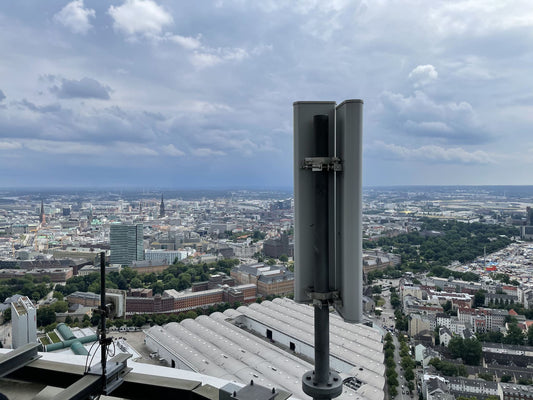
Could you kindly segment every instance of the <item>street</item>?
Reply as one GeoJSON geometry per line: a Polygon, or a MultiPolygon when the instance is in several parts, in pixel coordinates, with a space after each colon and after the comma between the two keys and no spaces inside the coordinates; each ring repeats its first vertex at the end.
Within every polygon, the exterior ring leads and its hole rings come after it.
{"type": "MultiPolygon", "coordinates": [[[[372,316],[375,325],[379,328],[381,327],[384,335],[389,331],[392,331],[393,341],[395,347],[394,358],[396,366],[396,370],[398,377],[399,386],[397,388],[398,394],[394,399],[403,400],[417,398],[416,388],[413,392],[413,396],[409,395],[408,384],[404,377],[403,369],[401,367],[401,359],[399,353],[400,347],[400,343],[395,332],[395,321],[394,310],[390,303],[390,289],[382,290],[381,296],[385,301],[382,307],[382,311],[381,316],[372,316]]],[[[398,291],[399,279],[386,279],[377,281],[372,285],[383,285],[390,286],[391,281],[393,286],[398,291]]]]}

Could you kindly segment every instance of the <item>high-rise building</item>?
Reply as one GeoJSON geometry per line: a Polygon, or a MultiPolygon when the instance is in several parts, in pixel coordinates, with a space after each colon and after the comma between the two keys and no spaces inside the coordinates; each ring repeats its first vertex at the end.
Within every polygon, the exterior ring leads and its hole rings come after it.
{"type": "Polygon", "coordinates": [[[22,296],[15,302],[11,302],[12,328],[12,345],[14,349],[29,343],[36,343],[37,339],[37,333],[36,310],[33,304],[29,298],[25,296],[22,296]]]}
{"type": "Polygon", "coordinates": [[[140,261],[144,259],[143,252],[143,224],[130,225],[112,224],[110,230],[110,263],[113,264],[130,265],[134,261],[140,261]]]}

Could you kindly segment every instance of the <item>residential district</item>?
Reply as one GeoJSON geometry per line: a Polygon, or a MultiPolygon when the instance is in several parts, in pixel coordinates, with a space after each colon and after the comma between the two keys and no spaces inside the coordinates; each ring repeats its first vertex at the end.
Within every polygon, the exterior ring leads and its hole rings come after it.
{"type": "MultiPolygon", "coordinates": [[[[215,386],[224,380],[240,386],[252,381],[304,400],[301,382],[303,373],[313,368],[313,308],[294,302],[294,215],[292,193],[251,191],[203,192],[150,191],[106,192],[93,190],[65,191],[5,191],[0,191],[0,300],[2,353],[35,342],[44,358],[59,354],[99,362],[99,354],[91,349],[97,340],[99,315],[93,311],[100,305],[100,269],[103,260],[106,276],[106,301],[112,302],[112,314],[107,324],[117,351],[132,355],[131,364],[141,371],[145,364],[177,374],[196,373],[215,386]]],[[[363,193],[363,221],[364,321],[359,324],[346,323],[331,309],[330,366],[343,377],[342,399],[533,399],[533,209],[533,191],[527,187],[407,187],[403,188],[366,188],[363,193]]],[[[11,381],[1,380],[0,391],[8,396],[11,381]]]]}

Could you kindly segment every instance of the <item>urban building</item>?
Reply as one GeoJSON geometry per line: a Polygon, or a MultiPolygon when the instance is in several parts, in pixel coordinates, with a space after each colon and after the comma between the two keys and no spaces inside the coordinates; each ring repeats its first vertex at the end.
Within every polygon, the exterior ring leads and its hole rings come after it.
{"type": "Polygon", "coordinates": [[[268,257],[278,258],[282,255],[285,255],[289,257],[294,257],[294,244],[289,242],[289,234],[283,233],[280,238],[266,240],[263,244],[263,253],[268,257]]]}
{"type": "Polygon", "coordinates": [[[459,308],[457,314],[458,320],[461,322],[470,324],[475,332],[480,332],[482,333],[490,331],[497,331],[504,327],[505,323],[505,320],[509,313],[507,310],[478,308],[479,309],[465,308],[459,308]]]}
{"type": "Polygon", "coordinates": [[[83,306],[92,307],[96,307],[100,305],[100,295],[95,293],[89,292],[84,292],[76,291],[66,296],[66,299],[69,305],[74,304],[78,304],[83,306]]]}
{"type": "Polygon", "coordinates": [[[22,296],[16,301],[11,303],[12,333],[12,347],[15,349],[29,343],[37,343],[37,333],[36,310],[31,300],[27,296],[22,296]]]}
{"type": "Polygon", "coordinates": [[[270,266],[263,263],[250,264],[242,265],[232,268],[230,274],[239,284],[253,284],[257,285],[257,293],[264,296],[273,295],[284,295],[294,293],[294,274],[285,267],[281,265],[270,266]]]}
{"type": "Polygon", "coordinates": [[[533,387],[525,385],[506,383],[500,383],[498,387],[498,395],[501,400],[529,400],[533,398],[533,387]]]}
{"type": "Polygon", "coordinates": [[[236,302],[243,303],[251,303],[255,301],[257,297],[257,289],[255,285],[249,284],[232,287],[224,285],[217,288],[200,291],[190,291],[178,292],[173,289],[165,290],[162,295],[158,294],[154,296],[150,296],[146,293],[139,294],[135,293],[127,297],[126,304],[126,315],[149,313],[176,313],[217,304],[222,303],[228,303],[232,304],[236,302]]]}
{"type": "Polygon", "coordinates": [[[73,276],[73,272],[72,268],[56,268],[52,269],[34,269],[30,270],[12,269],[0,269],[0,279],[21,278],[25,276],[32,276],[36,282],[40,281],[44,277],[49,277],[52,282],[64,282],[73,276]]]}
{"type": "Polygon", "coordinates": [[[114,264],[129,265],[134,261],[139,261],[144,259],[143,248],[143,225],[141,224],[132,225],[120,224],[112,224],[110,227],[110,258],[109,263],[114,264]]]}
{"type": "Polygon", "coordinates": [[[146,260],[142,261],[133,261],[130,267],[139,274],[145,274],[152,273],[159,274],[167,269],[171,265],[165,260],[146,260]]]}
{"type": "Polygon", "coordinates": [[[146,250],[144,256],[144,260],[161,261],[165,261],[169,264],[173,264],[175,260],[180,261],[192,255],[197,251],[191,248],[186,248],[188,249],[176,250],[157,249],[151,250],[146,250]]]}
{"type": "Polygon", "coordinates": [[[98,248],[85,248],[70,246],[64,247],[66,248],[58,247],[50,248],[47,252],[48,254],[52,254],[53,257],[57,259],[62,258],[85,258],[91,263],[95,265],[100,265],[100,254],[102,251],[106,252],[106,256],[108,256],[109,250],[106,250],[98,248]]]}
{"type": "MultiPolygon", "coordinates": [[[[223,376],[238,382],[251,379],[270,388],[277,386],[293,394],[294,398],[307,398],[302,389],[301,378],[304,372],[313,369],[312,364],[307,361],[314,358],[313,308],[287,299],[277,299],[236,309],[228,309],[223,313],[215,312],[210,315],[168,324],[162,327],[155,326],[146,331],[146,345],[173,367],[205,373],[216,377],[223,376]]],[[[346,323],[339,317],[331,315],[331,367],[340,372],[345,384],[339,399],[385,399],[384,384],[383,346],[380,333],[364,325],[346,323]]]]}

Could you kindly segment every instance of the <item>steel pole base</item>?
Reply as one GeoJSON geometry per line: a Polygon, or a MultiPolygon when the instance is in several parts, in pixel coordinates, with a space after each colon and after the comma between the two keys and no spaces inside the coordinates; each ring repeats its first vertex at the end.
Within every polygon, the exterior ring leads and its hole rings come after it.
{"type": "Polygon", "coordinates": [[[305,393],[310,396],[314,399],[331,399],[339,396],[342,392],[342,385],[343,383],[340,375],[335,372],[330,371],[329,374],[328,382],[324,384],[320,384],[316,383],[315,378],[315,371],[308,371],[303,375],[302,380],[302,388],[305,393]]]}

